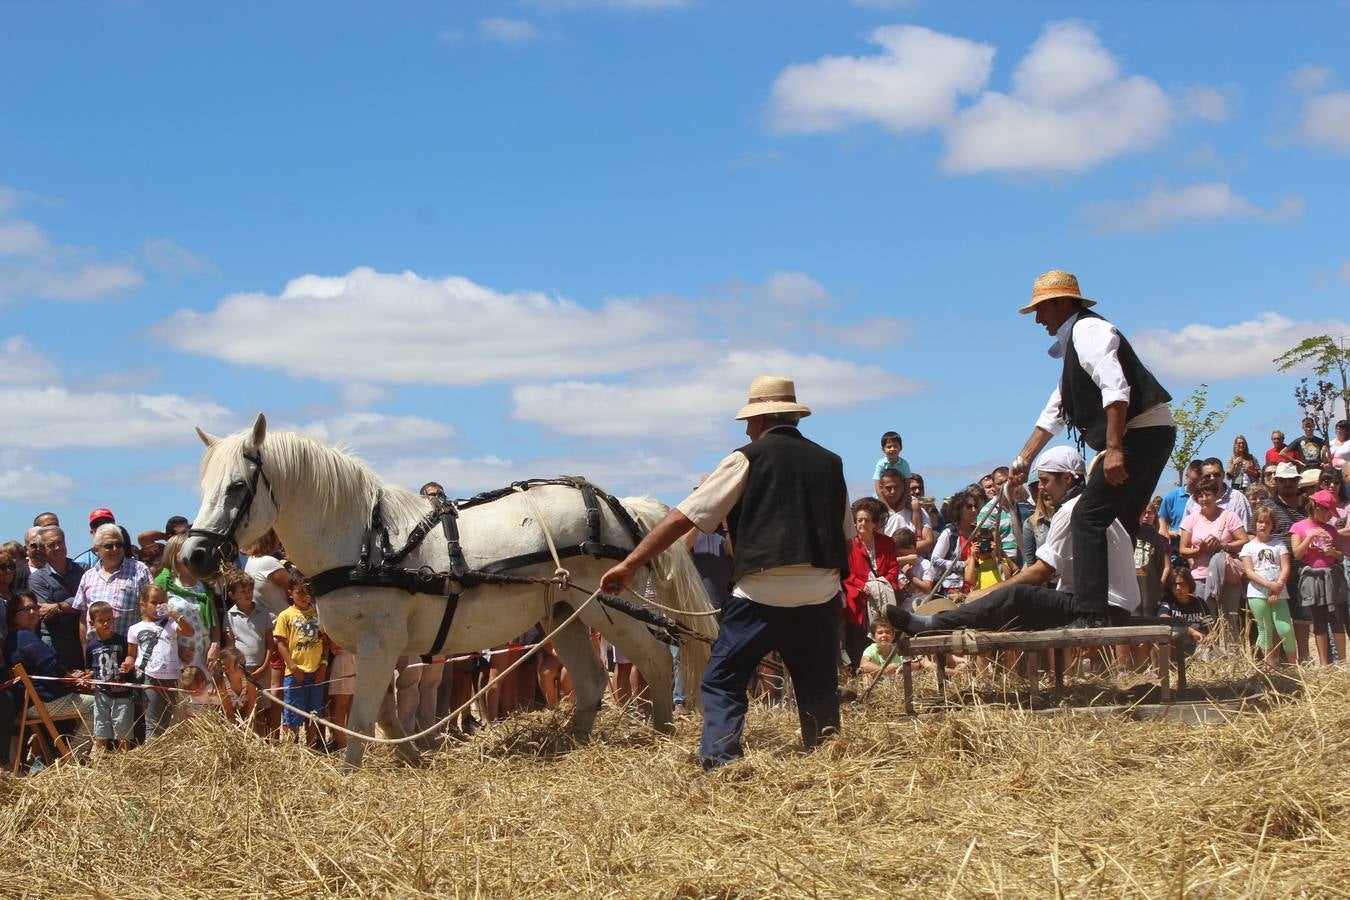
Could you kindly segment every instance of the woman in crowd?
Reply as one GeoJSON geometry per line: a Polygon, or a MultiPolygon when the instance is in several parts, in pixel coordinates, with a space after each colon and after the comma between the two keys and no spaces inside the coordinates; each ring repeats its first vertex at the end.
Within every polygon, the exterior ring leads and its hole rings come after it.
{"type": "Polygon", "coordinates": [[[1056,504],[1045,491],[1035,490],[1035,501],[1032,513],[1023,521],[1022,562],[1024,568],[1035,563],[1037,550],[1046,539],[1056,504]]]}
{"type": "Polygon", "coordinates": [[[895,603],[899,585],[899,569],[895,542],[879,530],[886,513],[885,505],[875,498],[865,496],[852,504],[856,534],[850,543],[848,576],[843,581],[845,604],[843,612],[843,646],[848,658],[850,670],[856,672],[864,651],[871,642],[868,633],[869,622],[879,617],[887,604],[895,603]]]}
{"type": "Polygon", "coordinates": [[[1342,419],[1335,423],[1335,434],[1328,448],[1332,465],[1339,470],[1350,464],[1350,420],[1342,419]]]}
{"type": "Polygon", "coordinates": [[[1256,460],[1250,452],[1246,437],[1239,434],[1234,440],[1232,451],[1227,468],[1227,476],[1234,489],[1244,491],[1253,484],[1259,482],[1261,473],[1256,460]]]}
{"type": "MultiPolygon", "coordinates": [[[[84,670],[69,670],[61,663],[56,654],[37,634],[39,619],[39,603],[32,591],[16,591],[7,607],[6,620],[8,632],[4,640],[4,658],[9,664],[22,663],[29,676],[39,676],[33,681],[34,688],[51,715],[62,715],[73,712],[80,716],[80,724],[74,733],[73,748],[82,753],[86,747],[90,724],[93,720],[94,695],[75,693],[75,681],[88,678],[89,673],[84,670]],[[70,679],[61,681],[51,681],[46,678],[70,679]]],[[[36,718],[36,711],[30,711],[30,718],[36,718]]]]}
{"type": "MultiPolygon", "coordinates": [[[[1182,521],[1179,554],[1190,562],[1190,572],[1197,584],[1199,596],[1217,612],[1224,583],[1238,583],[1242,571],[1236,563],[1237,554],[1249,539],[1244,525],[1236,513],[1219,507],[1218,500],[1223,491],[1216,480],[1205,479],[1197,486],[1195,498],[1199,508],[1182,521]]],[[[1224,609],[1227,614],[1236,615],[1239,609],[1224,609]]]]}
{"type": "Polygon", "coordinates": [[[0,606],[7,610],[12,604],[12,595],[14,591],[14,582],[18,561],[13,553],[0,547],[0,606]]]}
{"type": "Polygon", "coordinates": [[[987,501],[984,490],[978,485],[971,485],[951,497],[944,510],[944,518],[950,523],[936,540],[932,556],[933,562],[943,577],[942,588],[944,592],[955,593],[961,590],[964,580],[964,565],[971,553],[971,541],[979,511],[987,501]]]}

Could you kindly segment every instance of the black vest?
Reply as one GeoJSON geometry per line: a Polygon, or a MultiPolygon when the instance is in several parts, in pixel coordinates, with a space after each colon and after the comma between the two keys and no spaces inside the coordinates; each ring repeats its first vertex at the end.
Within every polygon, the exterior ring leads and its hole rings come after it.
{"type": "Polygon", "coordinates": [[[848,551],[842,528],[848,499],[841,457],[805,438],[796,428],[778,428],[762,434],[759,439],[739,449],[751,463],[746,487],[727,517],[734,557],[732,584],[749,574],[785,565],[806,564],[825,569],[836,568],[847,575],[848,551]]]}
{"type": "MultiPolygon", "coordinates": [[[[1060,385],[1062,415],[1071,433],[1076,432],[1080,445],[1085,443],[1098,453],[1106,447],[1106,417],[1100,389],[1080,363],[1071,331],[1063,359],[1064,365],[1060,385]]],[[[1120,334],[1117,356],[1130,390],[1126,421],[1161,403],[1171,402],[1171,396],[1140,361],[1126,338],[1120,334]]],[[[1074,327],[1085,318],[1103,318],[1087,309],[1080,311],[1074,327]]]]}

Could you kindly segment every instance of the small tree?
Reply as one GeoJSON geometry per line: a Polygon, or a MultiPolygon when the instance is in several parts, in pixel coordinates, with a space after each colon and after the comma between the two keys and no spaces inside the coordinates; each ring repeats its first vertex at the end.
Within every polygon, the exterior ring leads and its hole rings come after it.
{"type": "Polygon", "coordinates": [[[1340,334],[1335,336],[1324,335],[1307,338],[1274,360],[1280,371],[1288,371],[1296,367],[1308,365],[1316,376],[1327,376],[1335,372],[1339,377],[1341,386],[1339,396],[1342,403],[1342,411],[1346,418],[1350,418],[1350,335],[1340,334]]]}
{"type": "Polygon", "coordinates": [[[1203,444],[1220,429],[1229,415],[1236,406],[1246,402],[1238,395],[1222,410],[1208,409],[1208,386],[1202,382],[1183,403],[1172,405],[1172,413],[1178,432],[1177,440],[1172,456],[1172,461],[1177,473],[1177,483],[1181,485],[1186,465],[1193,459],[1197,458],[1203,444]]]}
{"type": "Polygon", "coordinates": [[[1309,387],[1307,377],[1300,379],[1300,385],[1294,389],[1294,395],[1301,412],[1301,418],[1310,417],[1314,420],[1316,432],[1324,438],[1331,433],[1331,424],[1335,414],[1335,405],[1339,394],[1333,382],[1318,380],[1313,387],[1309,387]]]}

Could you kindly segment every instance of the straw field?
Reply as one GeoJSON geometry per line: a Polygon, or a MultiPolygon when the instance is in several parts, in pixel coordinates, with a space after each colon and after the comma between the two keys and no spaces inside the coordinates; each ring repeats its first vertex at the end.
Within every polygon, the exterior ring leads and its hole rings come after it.
{"type": "MultiPolygon", "coordinates": [[[[1350,671],[1326,671],[1212,725],[1075,714],[1034,715],[969,699],[957,712],[906,719],[892,684],[845,708],[844,735],[812,754],[798,753],[795,715],[782,709],[755,708],[747,730],[748,760],[704,777],[696,766],[697,719],[682,720],[674,738],[659,737],[623,711],[604,710],[590,746],[571,747],[553,713],[526,714],[434,755],[422,769],[402,768],[380,749],[360,773],[340,772],[335,759],[264,742],[215,721],[191,720],[151,747],[18,780],[0,777],[5,896],[213,897],[440,896],[994,896],[1345,896],[1350,858],[1350,671]]],[[[1236,674],[1217,664],[1194,667],[1193,686],[1232,685],[1236,674]]],[[[1077,690],[1115,691],[1106,681],[1077,690]]]]}

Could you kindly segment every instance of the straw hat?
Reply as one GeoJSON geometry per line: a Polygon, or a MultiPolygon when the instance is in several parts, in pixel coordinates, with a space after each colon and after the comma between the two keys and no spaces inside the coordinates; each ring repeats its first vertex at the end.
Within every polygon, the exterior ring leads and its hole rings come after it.
{"type": "Polygon", "coordinates": [[[1305,470],[1300,474],[1299,488],[1301,489],[1318,486],[1321,476],[1321,468],[1310,468],[1305,470]]]}
{"type": "Polygon", "coordinates": [[[804,417],[811,414],[810,408],[796,402],[795,386],[792,380],[781,376],[760,375],[753,379],[749,389],[748,402],[735,416],[738,421],[761,415],[780,413],[797,413],[804,417]]]}
{"type": "Polygon", "coordinates": [[[1069,272],[1061,270],[1050,270],[1037,277],[1034,283],[1030,302],[1018,310],[1024,314],[1032,312],[1039,303],[1049,300],[1064,297],[1078,299],[1084,308],[1093,306],[1096,302],[1082,296],[1076,276],[1069,272]]]}

